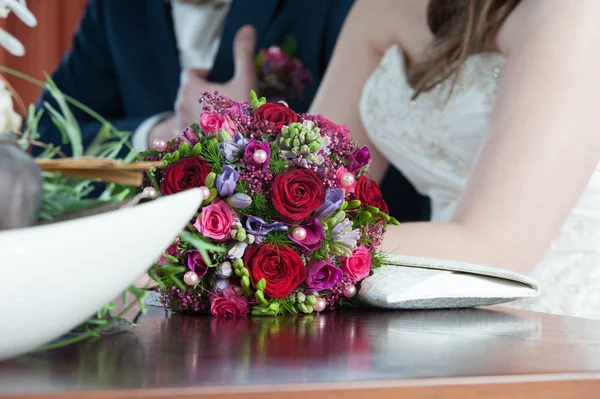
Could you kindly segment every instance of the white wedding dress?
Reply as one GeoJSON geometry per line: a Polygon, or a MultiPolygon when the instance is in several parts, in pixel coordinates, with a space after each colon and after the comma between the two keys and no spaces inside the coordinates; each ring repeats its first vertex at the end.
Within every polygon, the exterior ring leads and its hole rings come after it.
{"type": "MultiPolygon", "coordinates": [[[[505,58],[499,53],[476,54],[469,58],[463,68],[453,95],[446,101],[450,82],[445,82],[411,102],[413,90],[407,82],[404,58],[398,47],[393,45],[386,53],[365,85],[360,105],[361,116],[368,135],[381,152],[408,178],[419,192],[431,198],[432,221],[443,222],[451,218],[464,189],[467,178],[482,141],[493,105],[505,58]]],[[[510,306],[551,313],[600,319],[600,168],[597,168],[586,189],[545,256],[530,275],[542,285],[540,297],[513,302],[510,306]]],[[[392,272],[385,284],[371,286],[371,290],[393,290],[393,279],[404,278],[392,272]]],[[[535,234],[535,225],[530,234],[535,234]]]]}

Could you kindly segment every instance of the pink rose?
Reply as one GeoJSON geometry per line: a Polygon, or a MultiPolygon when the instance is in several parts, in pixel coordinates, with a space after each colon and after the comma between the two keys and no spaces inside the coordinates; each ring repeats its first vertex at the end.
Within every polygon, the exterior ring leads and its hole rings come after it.
{"type": "Polygon", "coordinates": [[[353,193],[355,190],[357,183],[356,178],[354,178],[354,174],[350,173],[345,167],[340,167],[336,173],[336,183],[339,187],[343,189],[348,193],[353,193]],[[352,184],[348,185],[343,181],[344,179],[344,175],[346,174],[349,173],[354,179],[352,180],[352,184]]]}
{"type": "Polygon", "coordinates": [[[342,257],[341,268],[344,274],[356,282],[360,281],[369,275],[371,268],[371,255],[368,250],[364,245],[361,245],[353,252],[351,257],[343,258],[342,257]]]}
{"type": "Polygon", "coordinates": [[[231,286],[222,291],[222,292],[211,297],[211,312],[214,317],[245,317],[248,313],[248,298],[239,291],[239,288],[235,288],[231,286]]]}
{"type": "Polygon", "coordinates": [[[235,124],[228,116],[224,115],[214,112],[204,112],[200,117],[199,125],[203,132],[210,132],[215,137],[217,130],[225,130],[231,134],[235,134],[235,124]]]}
{"type": "Polygon", "coordinates": [[[205,237],[210,238],[216,241],[225,241],[230,238],[231,228],[233,221],[233,214],[231,209],[225,202],[218,200],[203,208],[201,214],[194,223],[194,227],[205,237]]]}

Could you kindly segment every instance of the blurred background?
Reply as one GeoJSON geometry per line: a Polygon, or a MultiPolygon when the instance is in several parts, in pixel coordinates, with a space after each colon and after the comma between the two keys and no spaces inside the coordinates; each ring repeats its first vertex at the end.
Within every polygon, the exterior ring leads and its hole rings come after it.
{"type": "MultiPolygon", "coordinates": [[[[24,57],[17,57],[10,54],[4,49],[0,47],[0,64],[19,71],[40,80],[44,80],[44,73],[51,74],[66,51],[70,48],[73,35],[79,25],[80,18],[87,0],[27,0],[27,6],[38,19],[38,26],[34,29],[29,28],[17,18],[0,19],[0,27],[11,33],[21,41],[27,50],[24,57]]],[[[39,99],[41,88],[12,76],[6,76],[7,80],[11,83],[26,104],[34,103],[39,99]]]]}

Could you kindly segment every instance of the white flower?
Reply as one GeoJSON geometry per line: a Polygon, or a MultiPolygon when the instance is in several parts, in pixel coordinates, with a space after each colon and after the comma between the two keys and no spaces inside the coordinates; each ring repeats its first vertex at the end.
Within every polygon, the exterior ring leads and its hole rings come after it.
{"type": "Polygon", "coordinates": [[[22,118],[14,109],[11,91],[7,88],[2,79],[0,79],[0,133],[12,133],[16,132],[20,129],[22,118]]]}
{"type": "MultiPolygon", "coordinates": [[[[25,0],[0,0],[0,18],[5,18],[9,15],[11,11],[24,23],[28,26],[33,27],[37,26],[37,21],[35,17],[28,9],[25,0]]],[[[25,49],[21,42],[4,30],[0,28],[0,45],[12,54],[16,56],[23,56],[25,53],[25,49]]]]}

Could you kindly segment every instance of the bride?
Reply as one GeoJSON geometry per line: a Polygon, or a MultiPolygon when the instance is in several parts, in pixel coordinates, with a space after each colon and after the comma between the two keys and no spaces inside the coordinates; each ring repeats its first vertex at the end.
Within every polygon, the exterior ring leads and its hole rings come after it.
{"type": "Polygon", "coordinates": [[[407,224],[388,230],[384,246],[387,251],[400,254],[471,262],[529,274],[543,285],[542,296],[519,303],[519,307],[539,311],[600,319],[600,170],[598,166],[600,151],[600,2],[596,0],[430,0],[357,0],[346,22],[327,73],[310,111],[347,125],[357,142],[372,146],[371,178],[380,181],[389,162],[402,171],[419,191],[432,199],[432,222],[407,224]]]}

